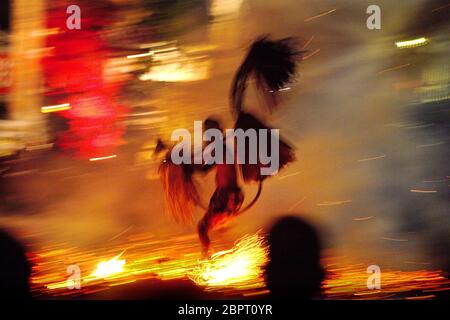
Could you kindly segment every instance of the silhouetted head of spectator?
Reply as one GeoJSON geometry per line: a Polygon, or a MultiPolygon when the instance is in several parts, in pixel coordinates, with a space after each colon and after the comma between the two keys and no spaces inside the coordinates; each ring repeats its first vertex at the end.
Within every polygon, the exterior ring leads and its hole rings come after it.
{"type": "Polygon", "coordinates": [[[324,272],[321,266],[320,261],[321,246],[319,237],[315,229],[305,221],[297,217],[291,216],[286,216],[275,222],[270,231],[268,236],[269,254],[269,260],[265,271],[266,283],[273,299],[310,299],[320,292],[320,286],[324,276],[324,272]]]}
{"type": "Polygon", "coordinates": [[[217,129],[221,131],[223,130],[221,126],[220,120],[217,119],[213,117],[208,117],[204,122],[204,129],[205,131],[209,129],[217,129]]]}
{"type": "Polygon", "coordinates": [[[11,236],[4,231],[0,230],[0,299],[27,299],[31,298],[29,284],[29,279],[31,272],[31,267],[26,257],[26,252],[22,245],[11,236]]]}

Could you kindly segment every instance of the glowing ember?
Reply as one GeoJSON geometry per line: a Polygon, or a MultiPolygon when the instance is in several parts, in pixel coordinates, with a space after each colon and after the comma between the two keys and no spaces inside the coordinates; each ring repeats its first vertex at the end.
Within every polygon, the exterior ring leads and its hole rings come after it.
{"type": "MultiPolygon", "coordinates": [[[[111,287],[148,279],[173,280],[190,278],[207,291],[213,291],[227,295],[236,295],[253,296],[267,293],[263,278],[262,269],[267,259],[267,248],[261,235],[249,235],[234,244],[226,238],[214,244],[214,248],[222,249],[208,261],[200,260],[197,235],[175,235],[171,234],[157,235],[143,233],[130,235],[120,244],[111,242],[100,248],[85,250],[62,243],[45,247],[35,253],[32,280],[33,293],[37,296],[49,297],[54,296],[76,296],[107,290],[111,287]],[[82,276],[81,290],[71,290],[67,288],[68,282],[67,265],[77,264],[81,270],[92,270],[98,264],[95,272],[82,276]],[[99,253],[118,251],[127,252],[126,267],[124,262],[120,268],[108,266],[120,263],[121,254],[108,261],[99,263],[99,253]],[[110,271],[122,269],[118,274],[110,271]],[[166,242],[170,237],[171,243],[166,242]]],[[[425,270],[405,271],[384,269],[382,276],[382,290],[367,290],[367,264],[343,257],[334,251],[327,251],[324,255],[323,264],[328,274],[322,286],[324,299],[428,299],[434,296],[448,295],[450,291],[450,281],[442,270],[425,270]]]]}
{"type": "Polygon", "coordinates": [[[401,49],[404,48],[411,48],[425,45],[430,41],[426,38],[422,37],[420,38],[411,40],[403,41],[396,42],[395,45],[398,46],[396,47],[401,49]]]}
{"type": "Polygon", "coordinates": [[[41,108],[41,112],[43,113],[47,113],[63,111],[68,110],[71,108],[70,103],[66,103],[57,105],[49,106],[45,106],[41,108]]]}
{"type": "Polygon", "coordinates": [[[140,80],[144,81],[153,80],[151,81],[170,82],[187,82],[203,80],[209,78],[210,61],[192,61],[190,62],[176,62],[168,64],[160,65],[153,66],[150,71],[140,76],[140,80]]]}
{"type": "Polygon", "coordinates": [[[96,270],[91,275],[97,278],[106,278],[115,275],[124,271],[123,267],[127,261],[123,259],[121,260],[118,259],[122,256],[123,252],[108,261],[98,263],[96,270]]]}
{"type": "Polygon", "coordinates": [[[234,247],[230,250],[221,251],[213,255],[210,260],[202,261],[198,267],[192,272],[192,278],[197,284],[209,287],[228,286],[240,287],[244,286],[248,287],[249,283],[256,281],[258,283],[263,281],[262,276],[262,267],[266,264],[268,250],[262,235],[258,234],[246,236],[237,241],[234,247]]]}

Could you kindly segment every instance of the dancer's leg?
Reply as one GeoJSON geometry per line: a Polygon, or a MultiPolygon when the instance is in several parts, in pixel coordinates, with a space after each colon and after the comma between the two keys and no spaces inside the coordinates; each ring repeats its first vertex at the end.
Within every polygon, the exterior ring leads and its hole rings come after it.
{"type": "Polygon", "coordinates": [[[209,250],[210,243],[210,239],[208,233],[211,226],[210,216],[209,211],[208,211],[203,218],[199,221],[198,226],[198,234],[202,247],[202,251],[204,255],[207,255],[209,250]]]}

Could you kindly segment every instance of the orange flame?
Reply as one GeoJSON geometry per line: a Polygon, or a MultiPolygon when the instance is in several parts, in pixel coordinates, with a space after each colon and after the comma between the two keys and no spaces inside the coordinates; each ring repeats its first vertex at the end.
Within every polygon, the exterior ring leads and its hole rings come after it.
{"type": "Polygon", "coordinates": [[[193,270],[190,276],[193,281],[200,285],[208,287],[213,287],[232,286],[236,288],[249,287],[259,287],[263,280],[262,276],[263,272],[262,267],[265,265],[268,258],[268,250],[263,236],[257,233],[252,235],[245,236],[236,242],[232,249],[218,252],[213,255],[210,260],[201,261],[198,267],[193,270]]]}
{"type": "Polygon", "coordinates": [[[115,275],[124,271],[123,267],[127,261],[123,259],[121,260],[118,259],[122,256],[123,252],[118,255],[107,261],[101,262],[97,264],[97,268],[96,269],[91,275],[92,276],[99,279],[107,278],[111,276],[115,275]]]}

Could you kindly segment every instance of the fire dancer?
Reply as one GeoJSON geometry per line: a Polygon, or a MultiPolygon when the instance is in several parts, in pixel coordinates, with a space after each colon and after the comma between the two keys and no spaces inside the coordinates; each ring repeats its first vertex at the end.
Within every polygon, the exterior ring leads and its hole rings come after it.
{"type": "MultiPolygon", "coordinates": [[[[210,229],[221,225],[229,221],[232,217],[242,213],[240,210],[244,199],[244,195],[238,183],[238,178],[237,169],[235,163],[227,164],[225,160],[228,150],[224,143],[223,162],[215,164],[216,170],[215,182],[216,188],[211,198],[205,214],[198,224],[198,234],[205,254],[207,254],[210,244],[210,240],[208,234],[210,229]]],[[[211,128],[223,131],[218,121],[208,118],[205,122],[205,128],[211,128]]],[[[209,170],[212,165],[205,164],[202,168],[203,172],[209,170]]],[[[259,197],[259,191],[257,197],[259,197]]]]}
{"type": "MultiPolygon", "coordinates": [[[[255,165],[248,162],[250,146],[246,141],[245,146],[246,159],[243,164],[239,163],[236,158],[232,164],[226,162],[211,164],[193,164],[174,164],[171,159],[171,149],[167,154],[160,167],[160,173],[169,211],[177,221],[182,222],[191,221],[193,209],[198,206],[206,210],[205,214],[198,224],[198,233],[204,254],[208,252],[210,244],[209,232],[247,210],[255,204],[261,194],[263,180],[268,176],[261,174],[261,169],[267,166],[259,157],[255,165]],[[208,171],[216,168],[216,188],[207,207],[202,206],[196,186],[194,174],[208,171]],[[259,186],[256,196],[245,208],[241,208],[244,200],[244,195],[239,184],[239,171],[245,183],[257,182],[259,186]]],[[[267,129],[270,133],[271,129],[251,114],[243,111],[243,103],[247,86],[252,76],[256,79],[257,88],[266,98],[268,110],[273,110],[279,103],[278,92],[283,89],[295,73],[296,65],[296,59],[301,53],[294,50],[292,39],[272,40],[265,36],[258,39],[252,44],[246,57],[234,77],[231,90],[231,104],[236,120],[234,129],[253,130],[267,129]]],[[[294,154],[292,148],[284,141],[279,139],[279,170],[294,160],[294,154]]],[[[206,127],[218,129],[223,131],[218,121],[213,119],[209,119],[204,122],[206,127]]],[[[164,145],[160,140],[155,151],[160,152],[164,145]]],[[[224,158],[228,151],[225,146],[224,158]]]]}

